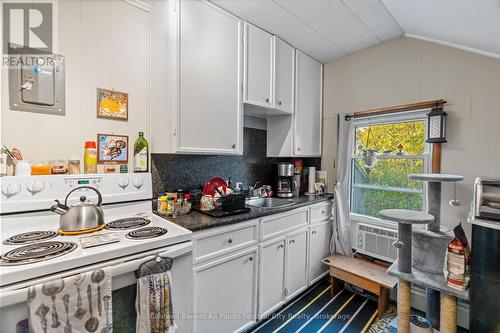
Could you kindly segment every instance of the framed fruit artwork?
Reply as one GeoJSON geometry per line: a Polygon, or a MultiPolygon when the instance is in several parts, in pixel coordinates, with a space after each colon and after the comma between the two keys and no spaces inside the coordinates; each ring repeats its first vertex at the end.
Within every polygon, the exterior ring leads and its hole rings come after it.
{"type": "Polygon", "coordinates": [[[119,120],[128,120],[128,93],[112,90],[100,88],[97,88],[97,118],[103,118],[119,120]]]}

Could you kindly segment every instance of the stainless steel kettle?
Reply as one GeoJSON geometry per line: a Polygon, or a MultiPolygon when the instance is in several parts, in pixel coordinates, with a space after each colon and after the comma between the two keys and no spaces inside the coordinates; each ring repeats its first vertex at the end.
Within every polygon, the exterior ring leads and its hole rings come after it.
{"type": "Polygon", "coordinates": [[[51,211],[61,215],[59,221],[59,232],[62,234],[76,234],[95,231],[102,229],[105,225],[104,220],[104,214],[101,207],[102,199],[102,195],[96,188],[88,186],[82,186],[74,189],[67,194],[64,204],[62,204],[57,200],[55,200],[56,204],[51,207],[51,211]],[[98,202],[97,204],[87,201],[87,196],[81,196],[79,202],[69,207],[67,206],[68,197],[74,192],[86,188],[87,188],[96,192],[98,197],[98,202]]]}

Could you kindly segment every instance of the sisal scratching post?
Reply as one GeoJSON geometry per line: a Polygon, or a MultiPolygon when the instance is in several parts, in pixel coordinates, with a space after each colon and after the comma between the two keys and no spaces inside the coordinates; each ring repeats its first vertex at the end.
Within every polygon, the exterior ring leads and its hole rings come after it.
{"type": "Polygon", "coordinates": [[[445,333],[457,333],[457,298],[454,296],[442,294],[441,298],[440,317],[440,332],[445,333]]]}
{"type": "Polygon", "coordinates": [[[411,297],[411,283],[403,279],[399,279],[398,289],[397,312],[397,333],[410,333],[410,319],[411,297]]]}

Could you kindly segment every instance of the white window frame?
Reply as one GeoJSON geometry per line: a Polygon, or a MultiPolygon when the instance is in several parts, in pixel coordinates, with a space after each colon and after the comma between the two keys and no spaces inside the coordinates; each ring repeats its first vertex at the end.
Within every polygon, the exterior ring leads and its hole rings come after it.
{"type": "MultiPolygon", "coordinates": [[[[353,119],[351,129],[351,162],[349,167],[351,167],[349,189],[349,218],[351,222],[358,223],[363,223],[382,226],[389,224],[392,225],[396,222],[390,222],[371,216],[351,212],[352,188],[353,183],[352,162],[356,159],[362,158],[362,155],[355,155],[356,148],[355,133],[357,127],[366,126],[381,125],[395,123],[417,121],[424,121],[424,140],[427,136],[427,115],[430,111],[430,108],[421,110],[404,112],[393,114],[377,115],[353,119]]],[[[377,155],[377,159],[390,158],[392,159],[397,158],[408,159],[413,158],[420,159],[424,158],[424,173],[430,173],[432,169],[432,145],[424,141],[424,150],[424,154],[408,156],[403,156],[388,154],[377,155]]],[[[422,186],[422,191],[406,189],[402,188],[395,192],[406,193],[422,193],[422,210],[425,210],[427,206],[427,191],[426,186],[422,186]]],[[[397,189],[389,187],[373,185],[365,185],[361,186],[357,185],[358,188],[365,187],[372,189],[386,190],[397,189]]]]}

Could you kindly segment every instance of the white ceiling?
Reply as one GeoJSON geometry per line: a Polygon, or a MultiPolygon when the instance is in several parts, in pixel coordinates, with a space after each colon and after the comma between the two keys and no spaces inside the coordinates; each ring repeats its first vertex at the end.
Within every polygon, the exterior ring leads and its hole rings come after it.
{"type": "Polygon", "coordinates": [[[452,45],[496,57],[500,57],[500,0],[381,0],[385,6],[393,16],[407,35],[452,45]]]}
{"type": "Polygon", "coordinates": [[[240,17],[280,37],[319,60],[326,62],[405,34],[411,36],[449,44],[500,57],[500,0],[316,0],[209,0],[240,17]]]}
{"type": "Polygon", "coordinates": [[[214,3],[234,14],[270,32],[279,36],[294,46],[304,51],[322,62],[326,62],[374,45],[401,35],[404,33],[378,0],[210,0],[214,3]]]}

